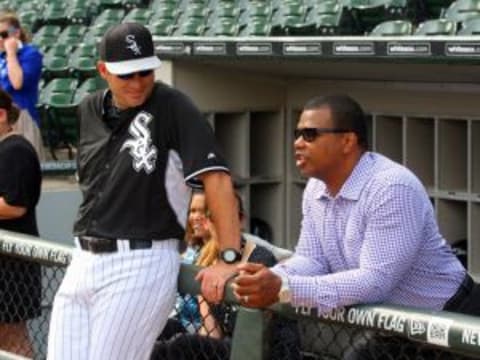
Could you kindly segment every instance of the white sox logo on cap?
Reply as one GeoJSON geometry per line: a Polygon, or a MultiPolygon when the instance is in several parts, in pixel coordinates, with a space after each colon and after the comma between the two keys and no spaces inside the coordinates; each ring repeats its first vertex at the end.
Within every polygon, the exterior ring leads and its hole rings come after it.
{"type": "Polygon", "coordinates": [[[125,39],[128,45],[126,47],[131,50],[136,55],[141,55],[141,48],[137,43],[135,39],[135,35],[131,34],[128,34],[125,39]]]}

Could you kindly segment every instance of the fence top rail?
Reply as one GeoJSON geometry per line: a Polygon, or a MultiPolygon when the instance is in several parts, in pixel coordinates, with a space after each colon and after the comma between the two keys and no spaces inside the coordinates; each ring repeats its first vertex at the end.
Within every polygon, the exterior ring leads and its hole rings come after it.
{"type": "Polygon", "coordinates": [[[0,230],[0,254],[3,254],[36,261],[44,264],[53,265],[67,266],[71,260],[72,246],[60,244],[55,242],[24,234],[21,234],[4,230],[0,230]]]}
{"type": "MultiPolygon", "coordinates": [[[[358,305],[350,307],[336,309],[326,314],[319,314],[316,309],[308,308],[296,308],[283,304],[276,304],[269,309],[288,317],[316,319],[320,322],[326,322],[342,324],[359,328],[371,329],[440,347],[456,352],[480,358],[480,317],[476,317],[441,311],[432,311],[389,305],[358,305]]],[[[49,265],[67,266],[71,260],[72,246],[64,245],[36,237],[0,230],[0,253],[36,261],[49,265]]],[[[193,265],[182,265],[178,281],[179,293],[200,294],[200,285],[194,278],[200,268],[193,265]]],[[[225,302],[238,304],[229,283],[226,290],[225,302]]]]}

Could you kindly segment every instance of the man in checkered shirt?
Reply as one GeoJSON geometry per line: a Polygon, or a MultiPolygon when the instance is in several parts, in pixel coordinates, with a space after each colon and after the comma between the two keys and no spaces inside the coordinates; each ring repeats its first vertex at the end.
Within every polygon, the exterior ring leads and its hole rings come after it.
{"type": "Polygon", "coordinates": [[[315,308],[322,314],[336,308],[355,304],[374,303],[393,304],[435,310],[445,310],[470,314],[480,314],[480,302],[473,300],[480,291],[440,233],[431,202],[422,184],[411,171],[379,154],[368,151],[367,133],[364,114],[360,106],[348,96],[327,96],[312,99],[305,105],[295,132],[295,160],[300,172],[309,179],[303,196],[301,233],[294,256],[270,270],[259,264],[239,264],[238,269],[242,274],[236,280],[234,287],[236,295],[243,305],[251,307],[266,307],[278,301],[291,303],[293,306],[315,308]]]}

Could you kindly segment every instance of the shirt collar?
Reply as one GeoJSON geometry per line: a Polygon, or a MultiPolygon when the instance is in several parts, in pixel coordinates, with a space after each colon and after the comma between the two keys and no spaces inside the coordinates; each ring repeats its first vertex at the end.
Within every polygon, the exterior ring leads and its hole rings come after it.
{"type": "MultiPolygon", "coordinates": [[[[341,188],[336,197],[340,197],[351,200],[358,200],[360,196],[361,192],[371,176],[371,169],[375,160],[374,159],[374,154],[370,152],[365,152],[355,166],[352,172],[341,188]]],[[[315,198],[320,199],[323,197],[331,197],[324,182],[321,181],[315,192],[315,198]]]]}

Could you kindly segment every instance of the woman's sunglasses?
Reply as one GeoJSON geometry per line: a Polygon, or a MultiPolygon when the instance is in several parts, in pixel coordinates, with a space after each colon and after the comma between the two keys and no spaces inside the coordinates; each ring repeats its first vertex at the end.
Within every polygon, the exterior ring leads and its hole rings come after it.
{"type": "Polygon", "coordinates": [[[8,39],[6,38],[10,37],[11,33],[9,31],[5,30],[6,31],[1,31],[0,34],[0,38],[4,39],[8,39]]]}
{"type": "Polygon", "coordinates": [[[351,132],[352,130],[337,128],[298,128],[294,130],[294,139],[297,140],[300,136],[307,142],[312,142],[318,137],[324,134],[333,133],[344,133],[351,132]]]}
{"type": "Polygon", "coordinates": [[[116,76],[119,78],[123,80],[128,80],[133,78],[137,73],[141,78],[149,76],[153,73],[153,70],[142,70],[144,71],[140,71],[126,74],[117,74],[116,76]]]}

